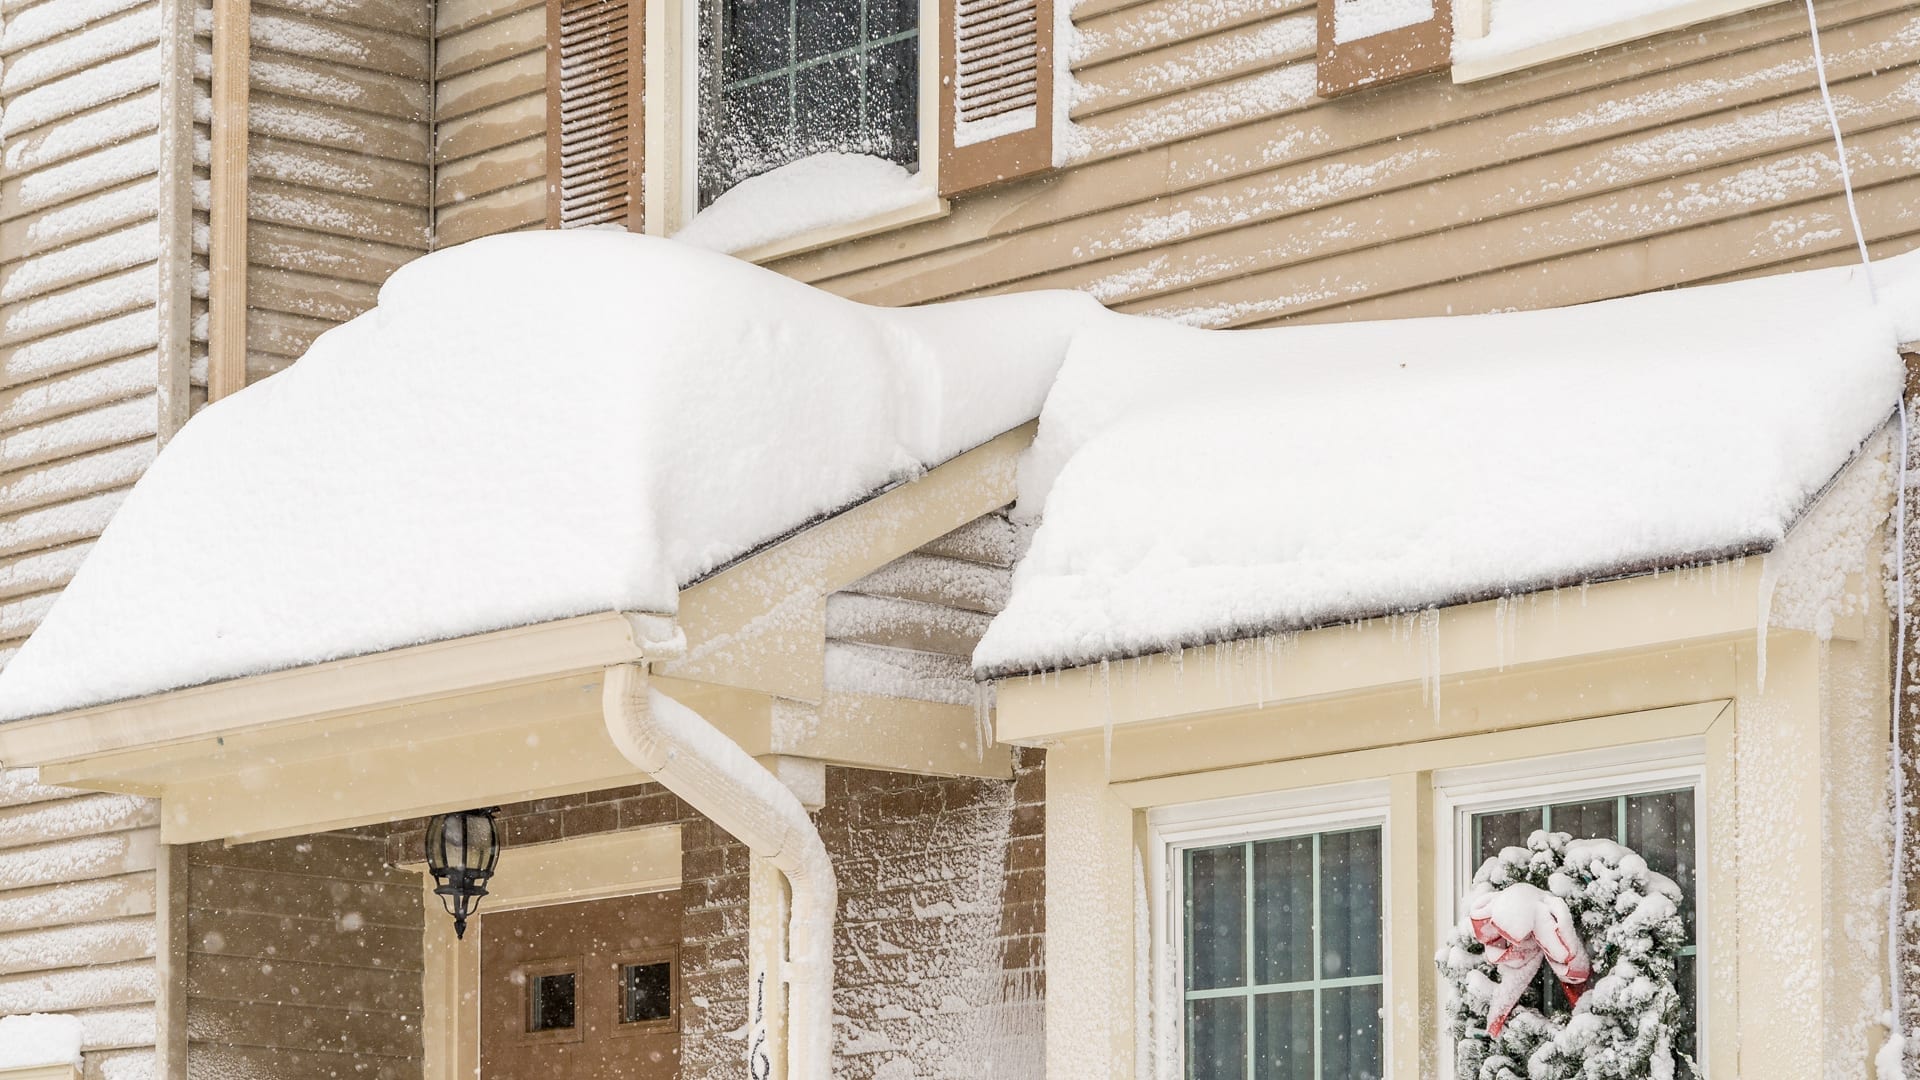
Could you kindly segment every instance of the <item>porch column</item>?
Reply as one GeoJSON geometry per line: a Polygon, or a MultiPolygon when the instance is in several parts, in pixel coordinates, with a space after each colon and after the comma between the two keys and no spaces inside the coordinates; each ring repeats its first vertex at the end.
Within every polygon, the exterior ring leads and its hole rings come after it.
{"type": "Polygon", "coordinates": [[[1048,1080],[1132,1080],[1135,1072],[1135,847],[1132,811],[1108,790],[1102,738],[1093,735],[1049,747],[1046,768],[1046,1027],[1048,1080]]]}

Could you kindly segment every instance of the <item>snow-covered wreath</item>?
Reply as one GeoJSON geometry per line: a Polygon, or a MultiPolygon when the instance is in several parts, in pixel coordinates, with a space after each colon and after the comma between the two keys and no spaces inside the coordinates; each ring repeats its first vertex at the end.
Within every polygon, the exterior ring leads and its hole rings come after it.
{"type": "Polygon", "coordinates": [[[1442,976],[1451,984],[1446,1030],[1454,1046],[1457,1080],[1669,1080],[1676,1075],[1674,1041],[1682,1003],[1673,981],[1685,929],[1678,913],[1682,893],[1670,879],[1649,870],[1644,859],[1616,842],[1534,831],[1524,847],[1508,847],[1480,867],[1465,900],[1466,914],[1437,957],[1442,976]],[[1573,1008],[1549,1013],[1517,1004],[1543,963],[1549,966],[1573,1008]]]}

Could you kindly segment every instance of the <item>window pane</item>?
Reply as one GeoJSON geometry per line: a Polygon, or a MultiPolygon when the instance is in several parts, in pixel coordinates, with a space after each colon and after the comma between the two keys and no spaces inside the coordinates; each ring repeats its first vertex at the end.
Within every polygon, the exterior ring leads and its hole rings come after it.
{"type": "MultiPolygon", "coordinates": [[[[1256,1018],[1255,1075],[1260,1080],[1314,1080],[1314,993],[1310,990],[1261,995],[1255,999],[1256,1018]]],[[[1341,1074],[1328,1072],[1328,1077],[1341,1074]]]]}
{"type": "Polygon", "coordinates": [[[1566,833],[1577,839],[1595,838],[1617,840],[1621,837],[1617,816],[1618,800],[1613,798],[1555,805],[1551,809],[1551,830],[1566,833]]]}
{"type": "Polygon", "coordinates": [[[1695,941],[1694,914],[1694,894],[1696,882],[1694,791],[1688,790],[1630,797],[1627,801],[1626,845],[1642,855],[1652,869],[1673,879],[1683,892],[1682,918],[1686,926],[1687,942],[1695,941]]]}
{"type": "Polygon", "coordinates": [[[1323,990],[1321,994],[1320,1036],[1323,1077],[1344,1080],[1377,1080],[1382,1074],[1382,1025],[1383,987],[1375,984],[1323,990]]]}
{"type": "Polygon", "coordinates": [[[1475,872],[1487,859],[1495,857],[1505,847],[1524,846],[1527,836],[1542,827],[1542,812],[1538,807],[1506,812],[1477,815],[1474,820],[1478,837],[1474,865],[1468,869],[1475,872]]]}
{"type": "Polygon", "coordinates": [[[1255,983],[1274,984],[1307,981],[1313,979],[1312,836],[1303,836],[1263,842],[1254,845],[1255,903],[1255,983]]]}
{"type": "Polygon", "coordinates": [[[1325,835],[1321,838],[1321,952],[1320,977],[1330,979],[1381,974],[1381,884],[1381,831],[1373,828],[1325,835]]]}
{"type": "Polygon", "coordinates": [[[775,71],[790,64],[790,20],[792,16],[788,0],[722,0],[722,16],[721,31],[724,44],[724,74],[726,81],[731,82],[775,71]]]}
{"type": "Polygon", "coordinates": [[[867,0],[867,41],[873,42],[916,28],[918,14],[918,4],[913,0],[867,0]]]}
{"type": "Polygon", "coordinates": [[[575,976],[572,972],[532,976],[528,989],[529,1010],[528,1031],[533,1032],[573,1028],[575,1024],[575,976]]]}
{"type": "Polygon", "coordinates": [[[860,0],[795,0],[796,58],[802,61],[840,51],[856,45],[860,39],[860,0]]]}
{"type": "MultiPolygon", "coordinates": [[[[1678,962],[1675,983],[1682,1003],[1680,1019],[1674,1043],[1676,1057],[1683,1053],[1697,1059],[1699,1055],[1696,1017],[1698,997],[1697,971],[1698,959],[1694,956],[1682,956],[1678,962]]],[[[1676,1069],[1677,1074],[1684,1073],[1684,1069],[1676,1069]]]]}
{"type": "Polygon", "coordinates": [[[918,131],[918,37],[910,37],[872,50],[868,55],[868,112],[867,116],[868,148],[874,154],[888,158],[910,169],[917,169],[919,148],[918,131]]]}
{"type": "Polygon", "coordinates": [[[803,68],[796,76],[796,112],[801,142],[793,148],[792,159],[808,154],[827,151],[861,152],[860,121],[862,102],[860,59],[855,55],[803,68]]]}
{"type": "Polygon", "coordinates": [[[672,1014],[672,971],[670,962],[659,962],[649,964],[625,965],[623,969],[623,996],[622,1021],[629,1023],[670,1019],[672,1014]]]}
{"type": "Polygon", "coordinates": [[[1246,845],[1237,845],[1188,851],[1187,855],[1187,988],[1191,991],[1245,985],[1245,929],[1246,845]]]}
{"type": "Polygon", "coordinates": [[[1246,998],[1238,996],[1193,1000],[1186,1009],[1187,1075],[1192,1080],[1247,1080],[1247,1060],[1246,998]]]}

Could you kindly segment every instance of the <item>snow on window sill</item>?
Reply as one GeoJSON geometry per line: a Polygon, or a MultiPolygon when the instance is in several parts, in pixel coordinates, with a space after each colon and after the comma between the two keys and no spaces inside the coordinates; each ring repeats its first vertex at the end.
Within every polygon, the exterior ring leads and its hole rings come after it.
{"type": "Polygon", "coordinates": [[[1454,49],[1453,82],[1466,83],[1520,70],[1776,3],[1782,0],[1629,0],[1617,5],[1599,5],[1585,10],[1602,12],[1597,17],[1568,21],[1566,5],[1550,0],[1482,0],[1486,4],[1519,15],[1512,30],[1504,27],[1497,9],[1490,30],[1472,37],[1476,16],[1462,9],[1454,49]]]}
{"type": "Polygon", "coordinates": [[[755,262],[764,262],[944,215],[947,209],[929,176],[914,174],[896,163],[868,155],[829,152],[806,157],[743,181],[727,191],[673,235],[675,239],[755,262]]]}
{"type": "Polygon", "coordinates": [[[791,237],[735,252],[736,257],[755,263],[765,263],[910,225],[941,218],[949,214],[949,205],[946,199],[930,194],[918,202],[856,221],[810,230],[791,237]]]}

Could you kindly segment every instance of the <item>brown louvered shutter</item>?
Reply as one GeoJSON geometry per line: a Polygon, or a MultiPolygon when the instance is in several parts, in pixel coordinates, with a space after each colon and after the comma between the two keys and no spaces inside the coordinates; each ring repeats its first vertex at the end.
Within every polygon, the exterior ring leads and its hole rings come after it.
{"type": "Polygon", "coordinates": [[[636,231],[642,227],[643,82],[642,63],[643,0],[548,0],[548,226],[555,229],[616,222],[636,231]]]}
{"type": "Polygon", "coordinates": [[[941,0],[940,53],[940,194],[956,194],[1052,168],[1053,147],[1053,36],[1054,0],[941,0]]]}
{"type": "Polygon", "coordinates": [[[1375,10],[1393,13],[1404,4],[1382,4],[1380,0],[1318,0],[1318,93],[1330,97],[1450,67],[1453,32],[1451,0],[1431,0],[1432,12],[1409,23],[1375,29],[1369,26],[1369,7],[1379,4],[1375,10]]]}

